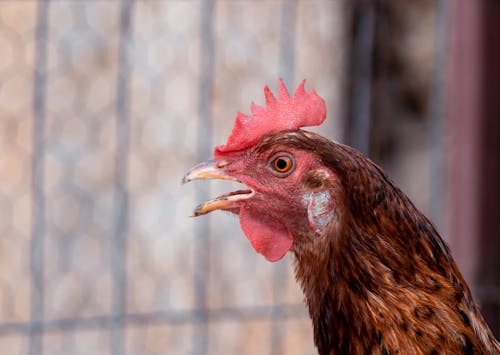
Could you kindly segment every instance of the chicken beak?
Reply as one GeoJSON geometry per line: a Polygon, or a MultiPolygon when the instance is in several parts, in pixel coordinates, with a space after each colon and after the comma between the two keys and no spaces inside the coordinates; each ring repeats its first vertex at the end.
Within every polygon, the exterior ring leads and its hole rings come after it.
{"type": "MultiPolygon", "coordinates": [[[[231,211],[236,213],[239,209],[239,202],[247,199],[253,196],[254,192],[251,190],[239,190],[225,195],[220,196],[204,203],[195,208],[192,216],[194,217],[206,214],[215,210],[222,210],[231,211]]],[[[242,183],[239,179],[227,175],[218,165],[214,160],[209,160],[209,161],[198,164],[188,171],[184,176],[182,180],[183,184],[194,180],[207,179],[214,179],[235,181],[242,183]]]]}
{"type": "Polygon", "coordinates": [[[215,160],[210,160],[198,164],[189,170],[183,177],[182,182],[184,184],[194,180],[205,179],[210,179],[229,180],[238,182],[242,182],[237,179],[226,174],[222,169],[218,167],[215,160]]]}

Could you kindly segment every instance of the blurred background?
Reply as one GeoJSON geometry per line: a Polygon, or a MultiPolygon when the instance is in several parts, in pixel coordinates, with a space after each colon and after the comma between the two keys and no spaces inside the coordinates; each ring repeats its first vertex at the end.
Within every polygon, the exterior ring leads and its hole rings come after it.
{"type": "Polygon", "coordinates": [[[265,83],[274,91],[281,76],[292,92],[302,79],[328,101],[328,121],[315,132],[355,146],[384,167],[421,210],[428,214],[449,244],[486,317],[498,337],[500,332],[500,40],[500,1],[492,0],[355,0],[92,0],[0,0],[0,347],[2,354],[314,354],[311,325],[292,272],[290,255],[274,265],[255,253],[241,232],[236,218],[219,213],[195,219],[187,217],[198,203],[231,189],[229,185],[204,182],[180,186],[182,176],[193,164],[211,157],[213,146],[225,142],[237,110],[248,113],[251,101],[262,104],[265,83]]]}

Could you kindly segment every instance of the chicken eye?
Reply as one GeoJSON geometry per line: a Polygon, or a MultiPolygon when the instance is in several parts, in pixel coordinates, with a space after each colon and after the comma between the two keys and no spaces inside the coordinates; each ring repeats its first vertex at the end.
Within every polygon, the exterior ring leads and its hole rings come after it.
{"type": "Polygon", "coordinates": [[[280,155],[273,157],[271,160],[271,164],[272,170],[273,170],[278,173],[282,174],[290,172],[294,166],[294,162],[292,157],[285,155],[280,155]]]}

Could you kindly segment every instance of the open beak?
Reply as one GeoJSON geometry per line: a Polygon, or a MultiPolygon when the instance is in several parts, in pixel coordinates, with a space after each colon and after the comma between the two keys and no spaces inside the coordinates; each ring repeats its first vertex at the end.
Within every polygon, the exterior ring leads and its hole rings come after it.
{"type": "MultiPolygon", "coordinates": [[[[248,189],[243,190],[239,190],[226,194],[220,196],[214,199],[208,201],[196,207],[193,213],[193,217],[194,217],[206,214],[215,210],[224,210],[234,212],[239,212],[240,202],[248,199],[255,195],[254,190],[248,189]]],[[[241,181],[233,177],[226,174],[220,165],[218,165],[215,160],[209,160],[209,161],[198,164],[189,170],[184,176],[182,180],[183,184],[194,180],[207,179],[214,179],[235,181],[241,183],[241,181]]]]}

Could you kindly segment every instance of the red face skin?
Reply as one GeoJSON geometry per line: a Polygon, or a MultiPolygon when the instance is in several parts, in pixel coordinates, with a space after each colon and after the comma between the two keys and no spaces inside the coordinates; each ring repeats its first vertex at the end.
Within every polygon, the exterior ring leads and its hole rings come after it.
{"type": "Polygon", "coordinates": [[[255,194],[251,197],[238,200],[223,209],[239,214],[241,227],[243,231],[252,244],[256,251],[262,254],[270,261],[276,261],[282,258],[293,245],[294,239],[319,232],[331,215],[333,199],[328,188],[334,176],[332,172],[324,166],[312,152],[277,145],[265,151],[259,151],[254,146],[243,151],[233,152],[226,152],[217,156],[217,166],[227,175],[239,180],[250,188],[255,194]],[[282,173],[278,172],[274,166],[274,160],[281,157],[290,158],[293,165],[289,171],[282,173]],[[309,178],[313,175],[323,180],[312,185],[309,178]]]}

